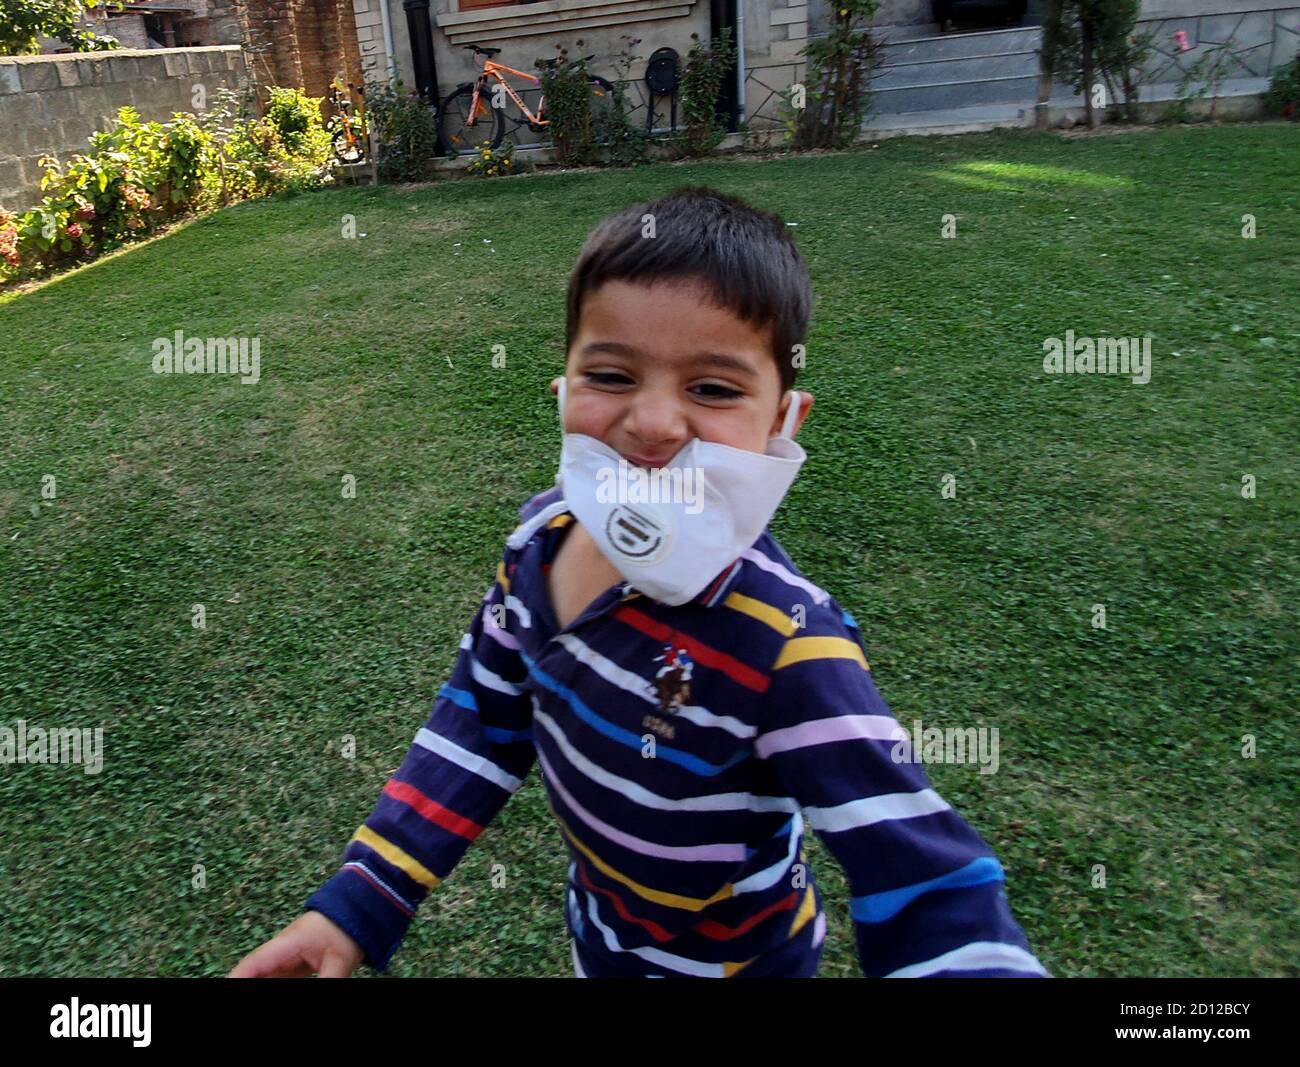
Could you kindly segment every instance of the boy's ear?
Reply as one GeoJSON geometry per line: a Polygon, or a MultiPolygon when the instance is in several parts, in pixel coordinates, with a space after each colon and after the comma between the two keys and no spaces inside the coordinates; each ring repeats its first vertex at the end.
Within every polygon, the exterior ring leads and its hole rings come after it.
{"type": "MultiPolygon", "coordinates": [[[[797,436],[810,410],[814,400],[813,394],[796,390],[794,402],[800,403],[800,410],[791,433],[792,439],[797,436]]],[[[770,436],[774,436],[780,433],[788,409],[783,405],[778,411],[770,436]]]]}
{"type": "Polygon", "coordinates": [[[549,389],[553,396],[558,396],[558,390],[561,377],[555,377],[549,384],[549,389]]]}

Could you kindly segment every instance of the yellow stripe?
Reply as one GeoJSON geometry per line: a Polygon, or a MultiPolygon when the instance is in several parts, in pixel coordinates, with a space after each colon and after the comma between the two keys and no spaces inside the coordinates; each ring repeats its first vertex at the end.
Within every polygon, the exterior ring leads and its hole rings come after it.
{"type": "Polygon", "coordinates": [[[793,638],[787,640],[777,661],[773,667],[773,671],[804,661],[819,659],[848,659],[857,662],[866,670],[871,670],[858,643],[845,638],[825,636],[793,638]]]}
{"type": "Polygon", "coordinates": [[[611,867],[597,856],[591,849],[576,838],[556,812],[548,796],[546,802],[562,831],[571,843],[589,859],[593,866],[612,879],[626,886],[639,896],[655,903],[691,911],[698,911],[716,902],[733,896],[733,886],[729,883],[708,899],[695,898],[654,890],[639,883],[611,867]]]}
{"type": "Polygon", "coordinates": [[[788,937],[794,937],[804,924],[815,916],[816,908],[816,901],[812,886],[808,885],[805,896],[795,916],[789,931],[788,937]]]}
{"type": "Polygon", "coordinates": [[[499,561],[496,577],[496,581],[502,588],[503,595],[508,594],[510,584],[504,568],[504,561],[499,561]]]}
{"type": "Polygon", "coordinates": [[[732,591],[723,601],[723,605],[753,618],[768,625],[788,638],[798,629],[788,614],[764,602],[732,591]]]}
{"type": "Polygon", "coordinates": [[[547,523],[547,528],[551,529],[564,526],[574,521],[574,516],[568,513],[561,513],[547,523]]]}
{"type": "Polygon", "coordinates": [[[385,860],[402,870],[417,882],[431,889],[438,885],[442,880],[404,851],[376,833],[363,823],[354,835],[353,840],[363,843],[381,855],[385,860]]]}

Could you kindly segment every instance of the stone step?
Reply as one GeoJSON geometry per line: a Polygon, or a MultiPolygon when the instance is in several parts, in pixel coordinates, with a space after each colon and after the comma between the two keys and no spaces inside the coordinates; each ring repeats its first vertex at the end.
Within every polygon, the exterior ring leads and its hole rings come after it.
{"type": "Polygon", "coordinates": [[[1037,102],[1038,78],[1035,72],[1032,76],[1016,76],[978,81],[895,88],[874,92],[871,99],[873,112],[877,114],[947,110],[964,107],[1000,104],[1018,104],[1031,107],[1037,102]]]}
{"type": "Polygon", "coordinates": [[[946,60],[891,65],[881,67],[876,71],[872,84],[879,91],[890,89],[979,82],[1001,78],[1037,76],[1038,70],[1038,58],[1035,52],[1012,52],[946,60]]]}
{"type": "Polygon", "coordinates": [[[984,131],[1000,128],[1032,126],[1035,120],[1034,108],[1016,104],[997,104],[942,110],[873,114],[864,125],[864,132],[873,137],[890,137],[899,135],[953,133],[984,131]]]}
{"type": "Polygon", "coordinates": [[[883,62],[888,65],[923,62],[930,62],[1023,52],[1036,52],[1041,42],[1041,28],[1036,26],[977,32],[941,34],[918,36],[914,32],[906,36],[887,32],[891,30],[915,31],[915,27],[882,27],[885,39],[883,62]]]}

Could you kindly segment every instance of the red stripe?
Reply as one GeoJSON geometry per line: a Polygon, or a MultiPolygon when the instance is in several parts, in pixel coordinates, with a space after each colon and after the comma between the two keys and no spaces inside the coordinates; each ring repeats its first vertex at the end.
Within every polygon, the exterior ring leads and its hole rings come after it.
{"type": "Polygon", "coordinates": [[[692,659],[703,665],[720,671],[737,683],[761,694],[767,691],[770,679],[763,673],[722,652],[654,619],[638,609],[626,606],[621,606],[614,611],[614,617],[661,643],[671,641],[674,648],[685,648],[692,659]]]}
{"type": "Polygon", "coordinates": [[[347,869],[360,876],[377,891],[396,906],[405,914],[409,916],[415,914],[407,906],[361,868],[350,865],[347,869]]]}
{"type": "Polygon", "coordinates": [[[713,584],[699,599],[706,603],[715,595],[717,591],[725,582],[734,569],[735,564],[734,563],[724,570],[718,577],[713,584]]]}
{"type": "Polygon", "coordinates": [[[586,866],[582,859],[574,856],[581,884],[590,891],[598,893],[610,899],[618,915],[626,921],[637,924],[645,929],[658,941],[663,942],[672,940],[673,936],[662,926],[650,920],[638,918],[629,912],[620,897],[611,891],[597,887],[586,874],[586,866]]]}
{"type": "Polygon", "coordinates": [[[694,927],[695,931],[714,940],[729,940],[743,935],[771,915],[783,911],[795,910],[800,896],[799,892],[792,892],[786,897],[779,900],[746,920],[737,927],[729,927],[714,920],[705,920],[694,927]]]}
{"type": "Polygon", "coordinates": [[[391,779],[385,785],[383,793],[408,805],[429,822],[472,842],[485,829],[471,820],[463,817],[431,799],[414,787],[406,783],[391,779]]]}

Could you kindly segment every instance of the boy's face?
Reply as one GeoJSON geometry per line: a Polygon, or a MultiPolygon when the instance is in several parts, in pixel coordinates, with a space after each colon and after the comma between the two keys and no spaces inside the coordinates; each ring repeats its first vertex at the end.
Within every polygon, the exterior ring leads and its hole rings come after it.
{"type": "MultiPolygon", "coordinates": [[[[779,433],[785,410],[778,371],[771,353],[771,326],[761,329],[706,301],[701,285],[688,279],[647,284],[608,281],[584,298],[579,327],[566,361],[565,432],[589,435],[607,444],[633,464],[649,468],[663,465],[693,438],[762,453],[770,436],[779,433]],[[730,365],[710,360],[710,356],[728,356],[730,365]]],[[[792,435],[797,433],[812,404],[813,395],[799,392],[800,410],[792,435]]],[[[558,378],[551,382],[551,393],[558,392],[558,378]]]]}

